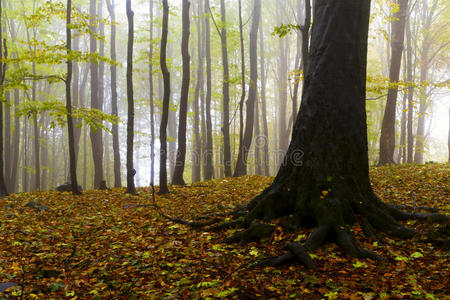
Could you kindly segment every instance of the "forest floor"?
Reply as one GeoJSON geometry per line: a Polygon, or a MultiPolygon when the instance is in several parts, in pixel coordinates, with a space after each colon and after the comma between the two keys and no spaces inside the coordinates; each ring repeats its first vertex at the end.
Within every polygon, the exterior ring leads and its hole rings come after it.
{"type": "MultiPolygon", "coordinates": [[[[265,257],[283,253],[283,245],[290,241],[304,241],[310,232],[286,233],[279,226],[270,239],[244,246],[221,244],[221,240],[231,235],[234,229],[216,233],[204,232],[170,222],[158,215],[152,205],[151,188],[139,188],[139,196],[124,194],[125,189],[114,188],[108,191],[90,190],[75,198],[69,193],[47,192],[21,193],[0,200],[0,288],[10,282],[23,285],[24,299],[58,298],[77,299],[200,299],[211,298],[262,299],[412,299],[442,299],[450,297],[449,251],[437,249],[430,244],[392,238],[379,234],[380,243],[367,240],[358,226],[351,228],[362,247],[376,251],[387,260],[381,262],[346,257],[336,244],[325,245],[312,255],[318,271],[309,271],[299,264],[278,268],[249,268],[251,264],[265,257]]],[[[203,214],[231,211],[237,205],[244,204],[270,184],[272,178],[256,176],[215,180],[181,187],[172,187],[169,195],[157,196],[156,200],[166,214],[192,220],[203,214]]],[[[371,173],[373,187],[382,200],[393,203],[413,205],[413,191],[417,206],[424,205],[450,210],[450,164],[429,164],[372,168],[371,173]]],[[[22,291],[19,285],[0,293],[0,298],[16,298],[22,291]]],[[[407,225],[421,230],[439,229],[437,225],[411,222],[407,225]]]]}

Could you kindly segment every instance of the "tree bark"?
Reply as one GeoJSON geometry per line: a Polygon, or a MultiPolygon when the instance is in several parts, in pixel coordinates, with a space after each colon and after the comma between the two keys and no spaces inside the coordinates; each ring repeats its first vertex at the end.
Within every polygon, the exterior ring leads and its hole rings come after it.
{"type": "Polygon", "coordinates": [[[127,168],[127,193],[133,194],[137,194],[135,186],[134,177],[136,172],[133,166],[133,158],[134,124],[134,105],[133,82],[133,55],[134,33],[134,13],[131,7],[131,0],[126,0],[126,11],[128,23],[128,32],[127,55],[127,73],[126,77],[127,83],[127,97],[128,109],[127,132],[127,158],[126,162],[127,168]]]}
{"type": "MultiPolygon", "coordinates": [[[[94,188],[96,189],[100,188],[103,178],[103,151],[102,132],[100,128],[90,127],[90,136],[94,167],[94,188]]],[[[91,108],[94,109],[102,110],[102,99],[99,99],[99,66],[97,62],[93,61],[90,65],[91,100],[91,108]]],[[[97,41],[95,35],[97,31],[96,21],[95,17],[97,13],[96,8],[97,0],[90,0],[90,6],[89,13],[91,16],[90,25],[90,29],[92,33],[90,37],[90,49],[91,55],[97,51],[97,41]]]]}
{"type": "Polygon", "coordinates": [[[254,117],[255,109],[255,102],[257,95],[257,83],[258,79],[257,64],[257,47],[258,29],[260,21],[261,11],[261,0],[254,0],[253,16],[250,34],[250,83],[249,94],[246,107],[246,123],[244,137],[239,147],[239,151],[234,174],[235,177],[246,175],[248,153],[252,142],[253,134],[254,117]]]}
{"type": "MultiPolygon", "coordinates": [[[[201,27],[201,23],[200,18],[197,18],[196,21],[197,32],[198,62],[197,74],[195,91],[194,98],[194,123],[195,149],[192,155],[192,182],[197,182],[201,180],[201,161],[202,145],[202,141],[200,133],[200,95],[201,89],[203,85],[203,67],[204,63],[203,44],[203,38],[201,27]]],[[[202,1],[200,0],[198,2],[198,16],[201,16],[202,12],[202,1]]]]}
{"type": "Polygon", "coordinates": [[[154,94],[153,71],[153,25],[154,21],[153,12],[153,0],[149,1],[150,28],[149,29],[150,34],[149,39],[150,37],[149,58],[149,84],[150,116],[151,137],[150,146],[150,157],[151,161],[150,172],[150,183],[154,185],[155,153],[155,124],[154,101],[154,94]]]}
{"type": "MultiPolygon", "coordinates": [[[[361,219],[370,227],[404,238],[413,236],[415,232],[399,225],[396,220],[414,217],[380,201],[372,191],[369,178],[367,131],[365,103],[368,28],[370,11],[370,0],[316,0],[315,5],[310,54],[310,64],[306,77],[301,107],[294,129],[292,139],[283,163],[272,185],[247,205],[248,212],[243,223],[249,229],[237,233],[226,241],[238,241],[245,243],[253,239],[272,233],[274,228],[254,221],[259,218],[266,221],[285,216],[289,217],[284,225],[287,230],[294,230],[304,226],[319,226],[307,240],[304,247],[293,247],[287,244],[288,256],[297,257],[306,265],[311,262],[305,250],[314,250],[327,241],[335,241],[349,256],[382,259],[374,253],[360,248],[351,234],[347,225],[361,219]]],[[[275,266],[283,256],[260,264],[275,266]]]]}
{"type": "Polygon", "coordinates": [[[230,126],[229,115],[229,105],[230,101],[229,86],[229,77],[230,79],[229,70],[228,54],[227,45],[227,40],[226,9],[225,0],[221,0],[220,4],[221,14],[222,27],[220,36],[221,36],[222,61],[223,63],[223,110],[222,123],[223,121],[222,129],[224,142],[223,143],[223,159],[225,177],[229,177],[232,175],[231,166],[230,126]]]}
{"type": "Polygon", "coordinates": [[[206,108],[205,106],[206,122],[206,137],[205,160],[205,164],[206,168],[205,177],[206,180],[210,180],[214,178],[213,150],[212,126],[211,109],[212,82],[211,65],[210,37],[210,11],[209,0],[205,0],[204,4],[205,6],[205,13],[208,13],[208,16],[204,19],[205,29],[205,44],[206,66],[206,96],[205,100],[206,108]]]}
{"type": "MultiPolygon", "coordinates": [[[[278,80],[277,84],[278,98],[277,102],[278,104],[278,147],[277,151],[278,155],[277,162],[277,168],[279,168],[281,164],[289,143],[289,136],[287,118],[288,77],[288,41],[286,38],[282,39],[280,37],[279,42],[278,80]]],[[[282,15],[284,14],[280,5],[277,5],[277,19],[279,23],[283,23],[283,19],[282,15]]]]}
{"type": "Polygon", "coordinates": [[[244,39],[243,32],[242,9],[242,5],[241,0],[238,0],[239,27],[240,41],[241,66],[241,84],[242,88],[240,101],[239,104],[239,145],[241,145],[243,141],[244,131],[244,103],[246,95],[245,65],[244,39]]]}
{"type": "MultiPolygon", "coordinates": [[[[397,103],[398,87],[392,87],[388,89],[387,100],[381,128],[380,144],[379,165],[384,165],[394,163],[395,137],[396,104],[397,103]]],[[[406,15],[407,14],[408,0],[397,0],[399,7],[399,11],[395,13],[392,28],[391,56],[389,76],[390,83],[394,84],[398,83],[402,58],[406,15]]]]}
{"type": "Polygon", "coordinates": [[[186,141],[187,131],[186,133],[187,123],[188,99],[189,95],[190,73],[189,37],[190,33],[190,0],[183,0],[182,5],[182,41],[181,45],[182,61],[182,83],[180,101],[180,105],[178,131],[178,148],[172,183],[176,185],[186,185],[183,177],[186,155],[186,141]]]}
{"type": "Polygon", "coordinates": [[[407,91],[408,96],[407,103],[408,101],[407,110],[407,136],[408,134],[407,141],[407,163],[412,163],[413,161],[414,138],[413,129],[413,112],[414,107],[413,100],[414,95],[413,76],[413,70],[412,57],[413,57],[411,41],[411,29],[410,18],[407,18],[406,28],[407,54],[407,81],[409,85],[407,91]]]}
{"type": "MultiPolygon", "coordinates": [[[[113,155],[114,157],[114,187],[120,187],[122,186],[121,182],[120,161],[119,130],[119,123],[112,124],[113,155]]],[[[116,49],[116,27],[115,4],[115,0],[106,0],[107,6],[111,19],[111,31],[110,52],[111,60],[115,61],[117,60],[116,49]]],[[[118,116],[118,105],[117,82],[117,67],[115,64],[111,64],[110,68],[111,78],[111,114],[117,116],[118,116]]],[[[154,1],[150,1],[151,5],[154,1]]],[[[152,135],[154,138],[154,130],[152,135]]],[[[152,161],[153,161],[154,156],[153,154],[152,161]]]]}
{"type": "Polygon", "coordinates": [[[266,74],[265,63],[264,42],[264,38],[263,27],[261,24],[260,37],[260,65],[261,87],[261,113],[263,129],[263,138],[259,143],[260,145],[262,141],[263,158],[264,170],[265,177],[270,175],[269,165],[270,166],[268,131],[266,96],[266,74]]]}
{"type": "Polygon", "coordinates": [[[166,53],[168,33],[168,23],[169,11],[168,0],[162,0],[163,8],[163,13],[162,34],[161,38],[160,61],[161,70],[163,75],[164,85],[163,107],[162,118],[161,116],[160,135],[160,189],[159,193],[162,194],[168,193],[169,191],[167,184],[167,127],[169,114],[170,90],[170,74],[167,67],[166,57],[166,53]]]}
{"type": "MultiPolygon", "coordinates": [[[[4,150],[3,131],[3,101],[0,101],[0,197],[8,196],[8,192],[7,189],[4,175],[5,173],[3,155],[4,150]]],[[[3,32],[1,24],[2,24],[2,1],[0,1],[0,56],[1,60],[0,71],[0,99],[4,100],[3,99],[4,95],[4,86],[6,71],[6,64],[3,60],[7,58],[6,38],[3,44],[3,32]]]]}
{"type": "Polygon", "coordinates": [[[72,41],[71,30],[71,22],[72,2],[71,0],[67,0],[66,25],[66,48],[68,56],[67,63],[67,77],[65,82],[66,94],[66,103],[67,117],[68,133],[69,155],[70,171],[71,187],[73,196],[82,194],[78,187],[77,177],[76,170],[76,161],[75,144],[73,123],[72,116],[71,91],[71,83],[73,72],[72,74],[73,69],[72,60],[70,57],[72,41]]]}

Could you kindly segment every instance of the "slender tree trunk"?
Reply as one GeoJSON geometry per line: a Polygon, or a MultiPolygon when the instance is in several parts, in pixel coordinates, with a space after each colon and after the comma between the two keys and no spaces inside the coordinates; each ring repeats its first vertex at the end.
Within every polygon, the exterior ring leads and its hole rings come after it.
{"type": "MultiPolygon", "coordinates": [[[[119,123],[112,124],[113,153],[114,159],[114,187],[120,187],[122,186],[121,182],[120,161],[119,130],[119,123]]],[[[116,27],[115,4],[115,0],[106,0],[107,6],[111,19],[111,31],[110,52],[111,60],[116,61],[116,27]]],[[[111,64],[110,68],[111,78],[111,114],[117,116],[118,116],[118,105],[117,82],[117,67],[115,64],[111,64]]],[[[150,1],[152,6],[153,1],[150,1]]]]}
{"type": "Polygon", "coordinates": [[[229,177],[232,175],[231,166],[230,132],[229,109],[230,98],[229,91],[229,77],[230,79],[229,70],[228,54],[227,45],[227,39],[226,16],[226,9],[225,0],[221,0],[220,4],[222,25],[221,34],[222,61],[223,63],[223,110],[222,123],[223,121],[222,129],[224,142],[223,143],[223,154],[224,162],[223,160],[224,167],[225,177],[229,177]]]}
{"type": "Polygon", "coordinates": [[[244,103],[246,95],[245,72],[245,64],[244,41],[243,31],[242,10],[242,5],[241,0],[238,0],[239,25],[240,43],[241,65],[241,83],[242,89],[241,96],[239,104],[239,121],[240,119],[239,126],[240,124],[239,131],[239,145],[241,145],[243,141],[244,131],[244,103]]]}
{"type": "Polygon", "coordinates": [[[261,148],[264,146],[265,140],[264,138],[261,138],[260,121],[259,116],[259,101],[260,100],[256,99],[255,104],[255,128],[254,132],[255,136],[255,174],[258,175],[263,175],[262,166],[262,161],[261,148]]]}
{"type": "MultiPolygon", "coordinates": [[[[72,107],[78,107],[80,103],[80,94],[79,96],[80,88],[80,70],[79,65],[76,61],[72,62],[73,66],[72,87],[72,107]]],[[[81,119],[73,119],[74,127],[73,125],[74,135],[75,159],[76,164],[78,160],[79,150],[79,143],[81,135],[81,127],[79,126],[81,123],[81,119]]],[[[73,40],[73,51],[80,51],[80,40],[77,35],[73,40]]]]}
{"type": "Polygon", "coordinates": [[[0,71],[0,99],[3,101],[0,101],[0,197],[8,196],[8,193],[4,176],[5,173],[3,155],[4,150],[3,133],[3,104],[4,90],[4,86],[6,71],[6,63],[3,61],[7,59],[6,38],[3,44],[3,32],[1,24],[2,24],[2,1],[0,1],[0,56],[1,60],[0,71]]]}
{"type": "Polygon", "coordinates": [[[4,102],[5,100],[4,110],[4,163],[5,161],[4,168],[5,184],[8,191],[13,192],[11,185],[11,174],[12,152],[11,141],[11,116],[10,111],[11,101],[9,92],[4,92],[4,102]]]}
{"type": "Polygon", "coordinates": [[[206,137],[205,160],[206,170],[205,175],[205,179],[208,180],[213,179],[214,175],[213,152],[212,124],[211,111],[212,84],[211,63],[210,38],[210,11],[209,0],[205,0],[204,4],[205,6],[205,13],[208,13],[208,16],[204,19],[205,27],[205,44],[206,66],[206,97],[205,101],[206,107],[205,106],[206,120],[206,137]]]}
{"type": "Polygon", "coordinates": [[[405,92],[403,96],[402,111],[401,124],[400,145],[400,150],[398,162],[399,163],[405,164],[407,156],[406,155],[406,132],[407,112],[407,93],[405,92]]]}
{"type": "MultiPolygon", "coordinates": [[[[278,147],[277,169],[280,165],[286,152],[289,141],[289,134],[287,134],[288,130],[287,117],[287,99],[288,93],[287,89],[288,77],[288,43],[287,39],[283,38],[284,39],[279,38],[279,51],[278,74],[278,107],[279,111],[278,118],[278,136],[279,140],[278,147]]],[[[279,5],[277,6],[277,10],[278,22],[282,24],[283,20],[282,16],[284,13],[279,5]]]]}
{"type": "Polygon", "coordinates": [[[413,57],[411,41],[411,29],[410,18],[407,18],[406,28],[407,54],[407,80],[409,84],[407,91],[408,96],[407,101],[408,102],[407,109],[407,135],[408,133],[407,142],[407,163],[412,163],[413,161],[414,138],[413,131],[413,115],[414,109],[413,98],[414,94],[413,77],[413,70],[412,57],[413,57]]]}
{"type": "MultiPolygon", "coordinates": [[[[201,180],[201,164],[202,142],[200,132],[200,107],[199,109],[200,95],[201,88],[203,85],[203,66],[204,62],[203,45],[203,37],[201,29],[201,22],[199,18],[196,19],[197,35],[198,66],[197,73],[196,84],[194,98],[194,128],[195,144],[195,148],[192,155],[193,159],[192,160],[192,182],[197,182],[201,180]]],[[[202,12],[202,2],[203,1],[199,0],[198,5],[198,15],[201,16],[202,12]]]]}
{"type": "Polygon", "coordinates": [[[28,164],[29,160],[28,149],[29,144],[28,141],[29,141],[28,134],[29,129],[28,128],[28,119],[24,118],[23,134],[22,151],[22,158],[23,156],[22,163],[22,191],[25,192],[29,191],[29,187],[28,164]]]}
{"type": "MultiPolygon", "coordinates": [[[[18,178],[19,168],[20,146],[20,118],[18,115],[18,108],[20,100],[19,96],[19,90],[14,88],[14,107],[15,111],[14,120],[14,133],[12,139],[12,160],[10,178],[11,192],[18,192],[18,178]]],[[[8,18],[12,44],[16,42],[16,31],[14,19],[8,18]]],[[[12,11],[11,1],[8,1],[9,7],[12,11]]],[[[16,58],[18,53],[15,53],[16,58]]]]}
{"type": "Polygon", "coordinates": [[[263,155],[264,173],[265,177],[270,175],[269,165],[270,165],[269,149],[268,130],[266,99],[266,78],[265,63],[264,42],[264,38],[263,27],[261,24],[260,37],[260,55],[261,91],[261,113],[263,128],[263,139],[260,143],[260,145],[262,141],[263,155]]]}
{"type": "Polygon", "coordinates": [[[149,1],[150,25],[150,45],[149,50],[150,48],[149,55],[149,82],[150,104],[150,119],[151,133],[150,156],[151,161],[150,172],[150,183],[154,185],[155,153],[155,129],[154,96],[153,71],[153,25],[154,21],[153,16],[153,0],[149,1]]]}
{"type": "Polygon", "coordinates": [[[172,183],[176,185],[185,185],[185,182],[183,178],[183,174],[185,165],[186,153],[186,138],[187,134],[186,130],[187,124],[188,100],[189,94],[190,72],[189,38],[190,32],[190,0],[182,0],[182,28],[183,28],[181,48],[182,58],[182,69],[183,67],[182,83],[180,101],[180,105],[178,131],[178,148],[172,183]]]}
{"type": "Polygon", "coordinates": [[[126,0],[126,11],[128,22],[127,66],[127,97],[128,109],[127,132],[127,158],[126,162],[127,168],[127,193],[136,194],[136,190],[135,185],[134,178],[136,171],[133,166],[133,152],[134,130],[134,110],[133,79],[132,75],[133,69],[133,55],[134,33],[134,13],[131,7],[131,0],[126,0]]]}
{"type": "MultiPolygon", "coordinates": [[[[380,144],[379,165],[394,163],[395,137],[396,104],[397,103],[398,87],[392,87],[388,89],[387,100],[381,128],[380,144]]],[[[398,0],[399,10],[395,15],[395,20],[392,26],[391,58],[390,65],[389,78],[391,84],[396,84],[399,79],[400,67],[402,59],[403,45],[404,40],[406,13],[407,15],[408,0],[398,0]]]]}
{"type": "Polygon", "coordinates": [[[170,98],[170,75],[169,71],[167,67],[166,57],[166,53],[168,33],[168,25],[169,11],[168,0],[162,0],[163,8],[163,13],[162,34],[161,38],[160,61],[161,70],[163,75],[164,85],[163,110],[162,117],[161,116],[160,135],[160,189],[159,193],[161,194],[168,193],[169,191],[167,183],[167,128],[169,112],[170,98]]]}
{"type": "MultiPolygon", "coordinates": [[[[99,189],[103,180],[103,152],[102,131],[98,128],[90,127],[90,136],[94,167],[94,188],[99,189]]],[[[90,63],[91,82],[91,108],[94,109],[102,110],[102,99],[99,99],[99,65],[94,61],[90,63]]],[[[97,33],[97,29],[95,17],[97,13],[96,8],[97,0],[90,0],[90,7],[89,14],[91,15],[90,26],[92,33],[90,37],[90,52],[94,54],[97,50],[97,41],[95,35],[97,33]]]]}
{"type": "Polygon", "coordinates": [[[245,175],[246,173],[248,153],[251,145],[253,133],[255,106],[255,101],[257,97],[257,83],[258,79],[257,64],[257,47],[258,29],[260,21],[261,11],[261,0],[254,0],[253,16],[250,34],[250,82],[249,95],[247,100],[246,113],[246,123],[244,136],[242,144],[240,144],[239,149],[238,157],[234,174],[235,177],[245,175]]]}
{"type": "Polygon", "coordinates": [[[448,154],[449,156],[448,161],[450,164],[450,105],[449,107],[449,124],[448,139],[448,154]]]}
{"type": "Polygon", "coordinates": [[[70,174],[72,193],[74,195],[80,195],[81,193],[78,187],[77,177],[76,170],[76,158],[75,147],[74,132],[72,116],[71,91],[71,84],[73,67],[72,64],[72,60],[70,57],[72,41],[71,30],[71,20],[72,4],[71,0],[67,0],[66,39],[66,47],[68,56],[67,65],[67,77],[65,82],[66,88],[66,106],[67,114],[68,136],[69,152],[70,174]]]}

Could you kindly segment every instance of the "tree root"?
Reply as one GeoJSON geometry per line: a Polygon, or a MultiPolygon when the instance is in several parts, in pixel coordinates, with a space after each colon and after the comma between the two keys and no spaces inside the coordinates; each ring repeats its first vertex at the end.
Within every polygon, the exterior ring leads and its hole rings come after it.
{"type": "Polygon", "coordinates": [[[201,228],[215,224],[220,222],[220,219],[216,218],[206,221],[203,222],[189,221],[179,218],[174,218],[165,214],[162,210],[160,206],[157,205],[155,197],[155,189],[153,184],[151,184],[152,190],[152,195],[153,205],[158,213],[163,217],[168,220],[175,223],[188,226],[195,228],[201,228]]]}
{"type": "Polygon", "coordinates": [[[272,234],[275,229],[275,226],[266,224],[260,223],[253,221],[248,228],[243,231],[238,232],[223,241],[225,243],[230,243],[239,242],[240,245],[244,245],[252,241],[257,241],[266,236],[272,234]]]}
{"type": "Polygon", "coordinates": [[[336,242],[344,251],[346,253],[352,257],[359,258],[370,258],[376,260],[383,260],[383,258],[377,254],[375,252],[360,248],[357,244],[352,234],[345,229],[341,228],[334,228],[336,242]]]}

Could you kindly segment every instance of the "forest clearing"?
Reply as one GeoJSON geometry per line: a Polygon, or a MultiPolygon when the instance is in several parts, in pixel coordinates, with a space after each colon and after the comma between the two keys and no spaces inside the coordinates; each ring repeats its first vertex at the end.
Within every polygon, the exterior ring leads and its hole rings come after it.
{"type": "MultiPolygon", "coordinates": [[[[318,249],[313,257],[317,271],[306,270],[300,263],[278,268],[268,267],[262,268],[250,266],[265,257],[282,254],[285,242],[305,240],[311,231],[305,230],[293,233],[286,232],[280,227],[264,241],[251,243],[245,246],[224,244],[220,242],[234,231],[207,232],[172,223],[159,215],[152,205],[152,192],[150,188],[138,188],[139,195],[124,194],[124,188],[113,188],[105,191],[96,190],[85,191],[82,196],[73,196],[69,193],[41,192],[13,194],[0,203],[0,282],[14,282],[24,286],[24,298],[111,299],[203,299],[207,298],[258,299],[444,299],[449,296],[449,254],[446,250],[428,243],[397,239],[380,234],[378,243],[364,238],[360,227],[355,226],[351,229],[360,244],[375,251],[387,260],[382,262],[345,256],[337,245],[328,244],[318,249]],[[32,200],[46,208],[42,210],[26,206],[32,200]]],[[[256,176],[221,179],[184,186],[171,186],[171,193],[155,198],[166,214],[192,220],[204,214],[232,211],[236,206],[244,204],[270,184],[273,178],[256,176]]],[[[372,183],[377,194],[385,201],[413,206],[412,191],[418,206],[428,206],[450,211],[450,164],[428,164],[379,167],[371,170],[372,183]]],[[[417,229],[449,232],[448,226],[411,222],[407,224],[417,229]]],[[[21,286],[11,288],[0,297],[20,295],[21,286]]],[[[272,224],[279,224],[281,220],[274,220],[272,224]]]]}

